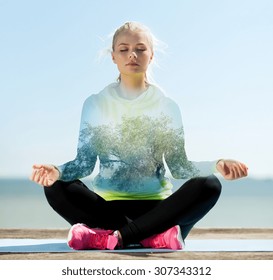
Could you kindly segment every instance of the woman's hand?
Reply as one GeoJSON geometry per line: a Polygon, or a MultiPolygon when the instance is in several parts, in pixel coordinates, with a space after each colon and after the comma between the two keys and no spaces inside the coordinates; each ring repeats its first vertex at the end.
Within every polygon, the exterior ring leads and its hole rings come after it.
{"type": "Polygon", "coordinates": [[[248,174],[248,169],[246,165],[240,162],[233,160],[228,160],[222,159],[218,161],[216,167],[217,169],[225,179],[230,180],[238,179],[244,177],[246,177],[248,174]]]}
{"type": "Polygon", "coordinates": [[[54,184],[58,179],[60,174],[59,173],[58,169],[57,169],[52,165],[33,165],[33,170],[29,180],[31,180],[43,186],[48,187],[54,184]]]}

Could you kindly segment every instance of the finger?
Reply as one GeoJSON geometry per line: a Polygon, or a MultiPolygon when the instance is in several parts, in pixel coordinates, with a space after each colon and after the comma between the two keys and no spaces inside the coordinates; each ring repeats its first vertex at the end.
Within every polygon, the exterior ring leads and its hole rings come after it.
{"type": "Polygon", "coordinates": [[[35,171],[33,171],[30,176],[29,179],[33,181],[34,181],[34,179],[35,171]]]}
{"type": "Polygon", "coordinates": [[[35,170],[34,174],[34,178],[33,176],[35,182],[39,183],[40,177],[40,171],[39,170],[35,170]]]}
{"type": "Polygon", "coordinates": [[[234,169],[230,169],[228,176],[227,176],[229,180],[232,180],[236,178],[236,173],[234,169]]]}
{"type": "Polygon", "coordinates": [[[35,164],[31,167],[34,169],[39,169],[43,167],[43,165],[39,164],[35,164]]]}
{"type": "Polygon", "coordinates": [[[50,183],[51,181],[51,176],[49,175],[47,170],[44,170],[44,174],[43,179],[41,182],[44,187],[47,187],[51,185],[50,183]]]}
{"type": "Polygon", "coordinates": [[[38,180],[38,184],[43,185],[44,179],[45,181],[45,176],[39,176],[38,180]]]}
{"type": "Polygon", "coordinates": [[[33,166],[33,169],[32,172],[34,178],[37,174],[40,174],[42,170],[42,166],[35,165],[37,166],[33,166]]]}
{"type": "Polygon", "coordinates": [[[227,175],[227,172],[225,168],[224,169],[224,164],[221,160],[218,165],[218,170],[223,176],[227,175]]]}
{"type": "Polygon", "coordinates": [[[240,173],[241,175],[240,168],[237,164],[233,166],[232,171],[233,175],[233,179],[236,179],[240,177],[241,176],[240,173]]]}
{"type": "Polygon", "coordinates": [[[244,171],[240,163],[238,163],[236,167],[237,172],[238,176],[239,177],[243,177],[244,175],[244,171]]]}
{"type": "Polygon", "coordinates": [[[235,169],[236,167],[236,175],[237,177],[235,178],[241,178],[245,176],[245,171],[243,165],[239,162],[237,162],[235,169]]]}
{"type": "Polygon", "coordinates": [[[42,186],[47,186],[48,185],[47,181],[48,183],[48,178],[46,177],[44,177],[41,183],[42,186]]]}
{"type": "Polygon", "coordinates": [[[244,177],[247,176],[247,168],[244,164],[240,163],[238,165],[238,170],[240,177],[244,177]]]}
{"type": "Polygon", "coordinates": [[[32,176],[33,181],[37,182],[35,181],[37,181],[37,175],[38,177],[37,173],[38,175],[37,170],[34,170],[32,176]]]}
{"type": "Polygon", "coordinates": [[[226,170],[226,174],[225,179],[229,180],[233,180],[237,178],[237,173],[236,168],[233,167],[235,166],[228,166],[226,170]]]}
{"type": "Polygon", "coordinates": [[[39,177],[37,182],[39,185],[43,185],[44,177],[40,176],[39,177]]]}
{"type": "Polygon", "coordinates": [[[47,187],[51,187],[55,181],[50,178],[47,178],[46,183],[45,187],[46,186],[47,187]]]}
{"type": "Polygon", "coordinates": [[[40,171],[40,177],[39,184],[41,185],[45,185],[47,181],[48,177],[48,172],[44,169],[42,168],[40,171]]]}
{"type": "Polygon", "coordinates": [[[242,165],[244,172],[245,176],[249,175],[248,174],[248,167],[244,164],[242,164],[242,165]]]}
{"type": "Polygon", "coordinates": [[[43,182],[43,186],[47,187],[49,184],[48,183],[50,179],[50,176],[49,176],[47,171],[45,171],[44,179],[43,182]]]}
{"type": "Polygon", "coordinates": [[[52,168],[52,166],[51,165],[41,164],[35,164],[31,167],[34,169],[38,169],[51,170],[52,168]]]}
{"type": "Polygon", "coordinates": [[[44,177],[43,176],[46,174],[45,168],[43,166],[40,170],[40,176],[44,177]]]}
{"type": "Polygon", "coordinates": [[[244,177],[247,175],[247,171],[244,166],[240,163],[238,163],[234,168],[234,179],[236,179],[244,177]]]}

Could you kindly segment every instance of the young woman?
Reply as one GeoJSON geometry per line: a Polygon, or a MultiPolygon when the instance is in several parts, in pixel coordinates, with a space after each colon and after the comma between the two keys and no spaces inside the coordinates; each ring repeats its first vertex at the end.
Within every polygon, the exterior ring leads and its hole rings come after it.
{"type": "Polygon", "coordinates": [[[178,249],[183,249],[183,242],[196,222],[205,216],[215,204],[220,196],[221,184],[213,173],[220,172],[225,179],[235,179],[247,176],[247,167],[238,161],[221,159],[210,162],[194,162],[187,159],[184,144],[183,128],[178,105],[164,94],[158,87],[150,83],[147,78],[147,70],[154,57],[154,45],[153,36],[145,26],[134,22],[128,22],[115,31],[112,43],[112,58],[120,73],[118,81],[107,86],[102,91],[87,98],[83,106],[77,153],[76,158],[60,166],[48,165],[34,165],[31,179],[44,187],[46,198],[55,211],[73,226],[69,230],[68,245],[75,249],[113,249],[127,246],[131,244],[140,244],[144,247],[178,249]],[[100,164],[99,174],[94,178],[92,190],[86,187],[79,179],[88,176],[93,170],[98,159],[100,164]],[[165,174],[166,164],[175,179],[189,179],[176,191],[172,193],[172,184],[165,174]]]}

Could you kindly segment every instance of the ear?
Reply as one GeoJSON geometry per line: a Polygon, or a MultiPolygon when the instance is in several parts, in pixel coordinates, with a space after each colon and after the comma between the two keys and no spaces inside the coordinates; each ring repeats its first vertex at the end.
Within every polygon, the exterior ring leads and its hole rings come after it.
{"type": "Polygon", "coordinates": [[[154,53],[152,53],[150,57],[150,64],[152,62],[154,55],[154,53]]]}
{"type": "Polygon", "coordinates": [[[114,52],[111,52],[112,60],[116,65],[115,55],[114,57],[114,52]]]}

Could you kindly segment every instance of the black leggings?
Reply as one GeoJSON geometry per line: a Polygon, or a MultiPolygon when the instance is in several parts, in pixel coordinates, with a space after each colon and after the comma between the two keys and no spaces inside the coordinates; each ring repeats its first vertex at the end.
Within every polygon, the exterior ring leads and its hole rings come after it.
{"type": "Polygon", "coordinates": [[[119,230],[122,236],[124,245],[137,243],[142,240],[154,234],[162,232],[176,225],[180,226],[183,238],[184,240],[196,222],[205,216],[216,203],[221,193],[221,185],[218,179],[213,175],[206,177],[200,177],[191,179],[184,184],[175,192],[170,196],[164,200],[121,200],[107,201],[85,186],[81,181],[77,180],[69,182],[58,181],[50,187],[45,187],[44,189],[47,200],[54,210],[72,225],[78,223],[83,223],[90,227],[97,227],[105,229],[119,230]]]}

